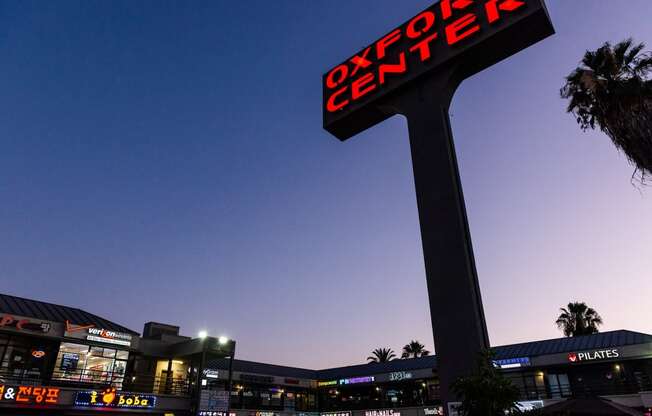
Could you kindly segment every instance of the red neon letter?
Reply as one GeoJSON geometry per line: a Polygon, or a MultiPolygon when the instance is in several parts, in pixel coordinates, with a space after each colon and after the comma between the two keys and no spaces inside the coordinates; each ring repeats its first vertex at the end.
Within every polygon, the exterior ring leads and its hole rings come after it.
{"type": "Polygon", "coordinates": [[[48,388],[47,394],[45,402],[51,404],[57,404],[59,400],[59,396],[60,390],[59,388],[48,388]]]}
{"type": "Polygon", "coordinates": [[[351,73],[351,78],[357,73],[360,68],[366,68],[373,63],[367,59],[371,47],[368,47],[361,55],[357,55],[350,59],[350,62],[356,65],[351,73]]]}
{"type": "Polygon", "coordinates": [[[399,64],[383,64],[379,66],[379,81],[381,85],[385,83],[385,74],[390,73],[401,74],[407,71],[405,56],[405,52],[401,52],[399,56],[400,62],[399,64]]]}
{"type": "Polygon", "coordinates": [[[472,0],[454,0],[451,5],[451,0],[442,0],[441,4],[442,16],[444,20],[445,20],[451,17],[453,13],[453,9],[461,10],[467,7],[472,4],[472,0]]]}
{"type": "Polygon", "coordinates": [[[334,88],[341,84],[345,80],[348,75],[348,65],[342,64],[332,70],[327,76],[326,83],[329,88],[334,88]],[[336,77],[337,73],[339,76],[336,77]]]}
{"type": "Polygon", "coordinates": [[[427,32],[432,28],[435,21],[435,16],[433,12],[429,11],[425,11],[412,19],[408,24],[406,29],[406,33],[409,38],[415,39],[419,37],[427,32]],[[415,26],[421,20],[425,22],[423,29],[416,29],[415,26]]]}
{"type": "Polygon", "coordinates": [[[480,26],[477,24],[466,30],[462,31],[477,20],[476,16],[473,14],[468,14],[466,15],[447,26],[445,30],[446,31],[447,41],[449,45],[453,45],[458,42],[466,38],[476,32],[480,30],[480,26]]]}
{"type": "Polygon", "coordinates": [[[379,60],[385,57],[385,54],[387,47],[399,40],[401,36],[400,30],[396,29],[381,39],[376,43],[376,55],[379,60]]]}
{"type": "Polygon", "coordinates": [[[362,97],[370,92],[376,88],[375,84],[371,85],[364,89],[361,88],[373,81],[374,77],[373,73],[367,73],[356,80],[351,84],[352,90],[352,99],[356,100],[362,97]]]}
{"type": "Polygon", "coordinates": [[[0,321],[0,326],[5,326],[10,324],[13,323],[14,319],[11,315],[4,315],[0,321]]]}
{"type": "Polygon", "coordinates": [[[434,34],[424,39],[410,48],[410,52],[414,52],[415,50],[419,50],[420,56],[421,61],[423,62],[427,60],[431,57],[430,45],[429,45],[431,41],[437,38],[437,33],[434,34]]]}
{"type": "Polygon", "coordinates": [[[17,394],[16,393],[15,401],[19,403],[25,403],[29,402],[29,395],[30,397],[32,391],[32,387],[30,386],[19,386],[19,390],[17,394]]]}
{"type": "Polygon", "coordinates": [[[513,0],[504,0],[500,5],[496,5],[498,0],[491,0],[485,4],[485,9],[487,14],[488,22],[493,23],[501,18],[500,17],[499,10],[504,11],[513,11],[525,5],[525,1],[513,0]]]}
{"type": "Polygon", "coordinates": [[[344,100],[338,104],[334,102],[341,94],[345,93],[349,86],[346,86],[335,92],[328,98],[327,103],[327,110],[330,112],[335,112],[341,109],[346,106],[349,102],[349,100],[344,100]]]}

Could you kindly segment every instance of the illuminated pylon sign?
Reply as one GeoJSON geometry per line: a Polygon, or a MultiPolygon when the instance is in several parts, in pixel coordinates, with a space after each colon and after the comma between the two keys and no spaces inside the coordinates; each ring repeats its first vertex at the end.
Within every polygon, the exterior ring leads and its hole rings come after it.
{"type": "Polygon", "coordinates": [[[401,111],[395,108],[390,108],[380,99],[424,75],[439,71],[448,72],[452,69],[461,80],[515,53],[553,33],[552,27],[543,0],[441,0],[325,73],[323,77],[323,106],[324,128],[342,140],[346,139],[401,111]]]}
{"type": "Polygon", "coordinates": [[[342,142],[398,113],[407,117],[431,314],[443,403],[456,400],[449,387],[454,380],[471,372],[479,351],[488,348],[489,344],[466,213],[448,115],[449,106],[455,91],[464,79],[553,34],[553,29],[543,0],[441,0],[323,74],[323,127],[342,142]]]}

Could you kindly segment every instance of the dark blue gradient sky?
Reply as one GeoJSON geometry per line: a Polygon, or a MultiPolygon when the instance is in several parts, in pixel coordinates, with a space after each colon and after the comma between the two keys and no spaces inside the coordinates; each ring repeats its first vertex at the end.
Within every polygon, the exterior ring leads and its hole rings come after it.
{"type": "MultiPolygon", "coordinates": [[[[203,329],[237,338],[240,358],[316,368],[362,362],[372,348],[386,345],[397,349],[414,337],[433,347],[408,142],[404,120],[396,117],[342,144],[321,129],[321,73],[430,4],[426,0],[305,1],[121,2],[0,2],[0,285],[2,292],[84,308],[138,330],[148,319],[180,325],[186,335],[203,329]]],[[[493,345],[560,336],[554,325],[557,309],[571,299],[585,300],[603,314],[606,330],[623,328],[652,332],[649,316],[652,287],[652,193],[630,185],[631,168],[601,133],[582,134],[557,94],[565,75],[576,65],[585,49],[630,36],[652,44],[651,1],[552,0],[548,3],[558,34],[465,82],[454,98],[452,120],[491,339],[493,345]]]]}

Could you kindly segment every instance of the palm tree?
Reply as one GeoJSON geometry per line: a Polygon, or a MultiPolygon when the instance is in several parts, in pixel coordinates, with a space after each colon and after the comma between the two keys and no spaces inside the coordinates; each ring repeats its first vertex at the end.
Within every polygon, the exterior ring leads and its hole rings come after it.
{"type": "Polygon", "coordinates": [[[561,313],[557,319],[556,323],[559,329],[563,330],[566,337],[594,334],[599,332],[598,326],[603,324],[602,318],[595,310],[589,307],[583,302],[572,302],[567,305],[567,308],[560,308],[561,313]]]}
{"type": "Polygon", "coordinates": [[[390,348],[378,348],[373,350],[371,356],[367,357],[368,363],[382,363],[391,361],[396,358],[394,351],[390,348]]]}
{"type": "Polygon", "coordinates": [[[566,79],[566,83],[560,92],[562,98],[570,99],[567,112],[572,113],[583,130],[599,128],[610,137],[616,148],[623,151],[631,164],[635,167],[633,178],[638,174],[640,182],[644,184],[646,179],[652,174],[652,80],[648,79],[648,75],[652,70],[652,55],[643,52],[644,44],[634,44],[632,39],[628,39],[615,45],[608,43],[594,51],[587,51],[580,65],[566,79]]]}
{"type": "Polygon", "coordinates": [[[402,359],[422,357],[430,354],[429,350],[426,350],[424,345],[419,342],[415,340],[413,340],[404,346],[401,357],[402,359]]]}

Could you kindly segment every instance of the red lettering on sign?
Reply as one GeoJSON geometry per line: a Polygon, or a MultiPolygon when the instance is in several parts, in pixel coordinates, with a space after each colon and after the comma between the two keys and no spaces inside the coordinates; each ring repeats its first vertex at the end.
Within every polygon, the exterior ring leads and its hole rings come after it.
{"type": "Polygon", "coordinates": [[[337,67],[330,72],[327,76],[326,83],[329,88],[334,88],[341,84],[348,76],[348,66],[342,64],[337,67]]]}
{"type": "Polygon", "coordinates": [[[56,404],[58,403],[60,390],[59,388],[48,388],[47,391],[46,398],[45,402],[49,404],[56,404]]]}
{"type": "Polygon", "coordinates": [[[8,315],[4,315],[0,321],[0,327],[5,326],[11,324],[14,320],[14,318],[12,316],[8,315]]]}
{"type": "Polygon", "coordinates": [[[355,66],[350,76],[354,76],[360,68],[367,68],[373,63],[367,59],[368,54],[369,54],[371,47],[368,47],[362,54],[361,56],[357,55],[350,59],[350,62],[354,64],[355,66]]]}
{"type": "Polygon", "coordinates": [[[356,100],[367,94],[376,88],[376,84],[369,85],[367,88],[361,89],[365,86],[374,80],[374,76],[372,73],[368,73],[355,80],[352,84],[352,99],[356,100]]]}
{"type": "Polygon", "coordinates": [[[349,102],[349,100],[344,100],[337,104],[336,101],[340,95],[344,94],[347,90],[349,88],[345,86],[339,90],[333,93],[329,98],[327,102],[327,110],[330,112],[335,112],[341,109],[346,106],[349,102]]]}
{"type": "Polygon", "coordinates": [[[445,20],[449,19],[453,14],[453,9],[461,10],[467,7],[474,2],[471,0],[456,0],[451,2],[451,0],[442,0],[441,4],[442,18],[445,20]]]}
{"type": "Polygon", "coordinates": [[[34,386],[14,386],[0,385],[0,401],[5,402],[13,402],[21,404],[40,404],[45,405],[58,403],[60,390],[59,388],[34,386]]]}
{"type": "Polygon", "coordinates": [[[423,62],[430,59],[431,55],[430,46],[430,42],[436,39],[439,34],[435,33],[434,34],[424,39],[410,48],[410,52],[419,51],[420,59],[423,62]]]}
{"type": "Polygon", "coordinates": [[[382,86],[386,81],[386,74],[400,74],[406,72],[407,68],[406,64],[405,53],[401,52],[399,56],[400,62],[399,64],[383,64],[379,66],[379,82],[382,86]]]}
{"type": "Polygon", "coordinates": [[[19,386],[19,390],[16,396],[15,401],[19,403],[26,403],[30,401],[29,395],[30,396],[32,392],[32,387],[28,386],[19,386]]]}
{"type": "Polygon", "coordinates": [[[425,11],[414,18],[409,22],[406,29],[406,33],[409,38],[414,39],[418,38],[429,31],[433,27],[435,20],[435,14],[430,11],[425,11]],[[419,22],[423,22],[423,26],[421,29],[417,29],[416,26],[419,22]]]}
{"type": "MultiPolygon", "coordinates": [[[[412,79],[407,74],[414,72],[420,73],[435,69],[418,64],[434,60],[448,59],[456,54],[459,50],[447,50],[446,46],[453,46],[465,40],[483,38],[482,31],[489,28],[488,24],[501,21],[505,14],[524,8],[527,2],[523,0],[441,0],[439,3],[420,13],[398,28],[390,32],[370,46],[355,54],[346,61],[330,70],[324,78],[325,103],[325,112],[334,113],[347,109],[355,102],[369,95],[375,90],[381,91],[399,84],[399,80],[412,79]],[[438,45],[434,43],[440,37],[445,37],[446,44],[438,45]]],[[[114,336],[111,332],[101,336],[114,336]]]]}
{"type": "Polygon", "coordinates": [[[41,403],[44,401],[47,390],[46,388],[36,387],[34,387],[33,391],[34,401],[37,403],[41,403]]]}
{"type": "Polygon", "coordinates": [[[473,14],[469,13],[447,26],[445,30],[448,44],[453,45],[480,30],[479,24],[476,24],[469,28],[469,26],[475,22],[478,18],[473,14]]]}
{"type": "Polygon", "coordinates": [[[489,0],[485,5],[485,9],[487,14],[487,18],[489,23],[494,23],[500,19],[500,15],[499,11],[508,11],[510,12],[516,10],[525,5],[525,1],[515,0],[504,0],[498,5],[498,0],[489,0]]]}
{"type": "Polygon", "coordinates": [[[396,29],[381,39],[376,43],[376,55],[379,60],[385,57],[387,47],[396,42],[400,39],[401,35],[400,29],[396,29]]]}

